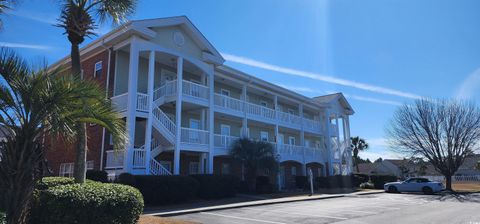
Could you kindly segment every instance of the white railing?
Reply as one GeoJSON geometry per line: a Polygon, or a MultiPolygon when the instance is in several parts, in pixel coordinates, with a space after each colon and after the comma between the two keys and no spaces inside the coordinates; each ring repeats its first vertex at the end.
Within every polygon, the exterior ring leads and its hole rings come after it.
{"type": "Polygon", "coordinates": [[[151,143],[151,151],[155,150],[156,148],[161,146],[161,142],[155,138],[152,138],[151,143]]]}
{"type": "Polygon", "coordinates": [[[464,182],[479,182],[480,180],[480,175],[458,175],[456,176],[452,176],[453,181],[464,182]]]}
{"type": "Polygon", "coordinates": [[[246,112],[249,114],[273,120],[275,119],[275,110],[259,105],[247,102],[246,103],[246,112]]]}
{"type": "Polygon", "coordinates": [[[176,95],[177,90],[176,89],[176,80],[172,80],[174,81],[167,81],[160,87],[154,90],[154,96],[153,100],[155,101],[162,97],[176,95]]]}
{"type": "Polygon", "coordinates": [[[207,99],[209,98],[209,89],[207,86],[195,83],[190,81],[182,80],[182,93],[196,98],[207,99]]]}
{"type": "Polygon", "coordinates": [[[299,155],[303,155],[303,148],[302,146],[285,144],[276,144],[276,147],[279,154],[299,155]]]}
{"type": "Polygon", "coordinates": [[[127,110],[128,98],[128,93],[124,93],[116,96],[111,97],[112,104],[115,106],[116,110],[122,112],[120,111],[125,111],[127,110]]]}
{"type": "Polygon", "coordinates": [[[209,132],[205,130],[194,129],[188,128],[183,128],[182,126],[181,131],[181,142],[183,143],[198,144],[202,144],[204,145],[209,144],[209,132]]]}
{"type": "Polygon", "coordinates": [[[233,110],[241,112],[243,112],[243,105],[244,105],[243,101],[238,99],[223,95],[217,94],[215,94],[214,99],[214,105],[217,106],[224,108],[233,110]]]}
{"type": "Polygon", "coordinates": [[[155,108],[153,111],[153,114],[157,121],[171,133],[169,134],[175,135],[176,133],[176,126],[174,122],[161,110],[159,108],[155,108]]]}
{"type": "Polygon", "coordinates": [[[319,148],[317,148],[305,147],[305,155],[308,157],[315,157],[322,156],[322,150],[319,148]]]}
{"type": "Polygon", "coordinates": [[[124,156],[125,151],[121,151],[107,150],[106,153],[106,164],[105,168],[123,168],[124,156]]]}
{"type": "Polygon", "coordinates": [[[301,125],[302,118],[299,116],[292,114],[280,111],[275,111],[277,112],[279,121],[282,122],[295,125],[301,125]]]}
{"type": "Polygon", "coordinates": [[[239,138],[240,137],[215,134],[214,137],[214,146],[217,147],[221,147],[226,149],[230,148],[235,141],[239,139],[239,138]]]}
{"type": "Polygon", "coordinates": [[[154,175],[172,175],[172,173],[158,162],[154,159],[150,159],[150,164],[149,162],[150,168],[150,172],[154,175]]]}
{"type": "Polygon", "coordinates": [[[137,110],[145,111],[147,112],[149,108],[148,107],[149,98],[147,94],[139,93],[137,93],[137,110]]]}
{"type": "Polygon", "coordinates": [[[321,126],[322,126],[320,121],[304,118],[303,117],[303,121],[304,129],[311,131],[320,132],[321,132],[321,126]]]}
{"type": "Polygon", "coordinates": [[[140,148],[135,148],[133,151],[133,167],[136,168],[142,168],[146,167],[146,151],[143,146],[140,148]]]}

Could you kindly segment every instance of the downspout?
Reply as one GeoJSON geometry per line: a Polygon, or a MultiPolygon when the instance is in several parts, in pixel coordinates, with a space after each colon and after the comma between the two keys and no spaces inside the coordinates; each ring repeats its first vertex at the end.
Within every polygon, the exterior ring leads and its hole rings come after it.
{"type": "MultiPolygon", "coordinates": [[[[108,49],[108,57],[107,70],[106,87],[105,94],[105,98],[108,99],[109,85],[111,61],[111,56],[112,48],[107,48],[104,43],[104,38],[102,41],[102,45],[101,45],[103,48],[108,49]]],[[[103,127],[102,136],[101,152],[100,159],[100,170],[102,170],[104,169],[103,164],[105,148],[105,139],[106,131],[105,127],[103,127]]]]}

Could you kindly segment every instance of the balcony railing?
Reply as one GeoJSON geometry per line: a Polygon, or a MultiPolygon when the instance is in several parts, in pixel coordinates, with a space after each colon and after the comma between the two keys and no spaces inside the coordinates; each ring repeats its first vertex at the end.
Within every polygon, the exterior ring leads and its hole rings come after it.
{"type": "Polygon", "coordinates": [[[239,139],[239,138],[240,137],[215,134],[214,137],[214,146],[217,147],[228,149],[233,145],[235,141],[239,139]]]}
{"type": "Polygon", "coordinates": [[[215,94],[214,99],[214,105],[220,107],[227,109],[234,110],[234,111],[243,112],[243,108],[244,102],[241,100],[227,96],[218,94],[215,94]]]}
{"type": "MultiPolygon", "coordinates": [[[[111,99],[112,103],[119,112],[122,112],[127,110],[128,100],[128,93],[124,93],[116,96],[113,96],[111,99]]],[[[148,104],[149,100],[148,99],[148,95],[143,93],[137,93],[136,108],[137,110],[147,112],[148,110],[148,104]]]]}
{"type": "Polygon", "coordinates": [[[299,116],[293,114],[280,111],[275,111],[277,112],[279,121],[285,123],[294,125],[299,126],[301,126],[302,122],[302,118],[299,116]]]}
{"type": "Polygon", "coordinates": [[[276,144],[276,148],[278,153],[281,154],[298,155],[303,155],[303,146],[296,145],[282,144],[276,144]]]}
{"type": "Polygon", "coordinates": [[[248,114],[261,117],[264,118],[274,120],[275,118],[275,110],[259,105],[247,102],[245,103],[246,107],[246,110],[247,114],[248,114]]]}
{"type": "Polygon", "coordinates": [[[322,126],[320,121],[304,118],[303,119],[303,126],[305,130],[310,131],[318,132],[322,131],[322,126]]]}
{"type": "Polygon", "coordinates": [[[105,168],[111,168],[109,169],[118,168],[122,168],[124,164],[123,165],[124,159],[124,155],[125,151],[121,151],[107,150],[106,153],[106,164],[105,168]]]}
{"type": "MultiPolygon", "coordinates": [[[[182,80],[182,93],[185,95],[201,99],[208,99],[209,97],[209,87],[189,81],[185,80],[182,80]]],[[[177,80],[172,80],[174,81],[167,81],[165,84],[158,88],[154,90],[154,102],[162,97],[164,97],[173,96],[177,94],[177,80]]]]}
{"type": "Polygon", "coordinates": [[[135,148],[133,151],[133,168],[145,168],[146,166],[146,151],[143,146],[142,148],[135,148]]]}
{"type": "Polygon", "coordinates": [[[209,144],[209,132],[205,130],[186,128],[181,128],[181,143],[198,144],[205,145],[209,144]]]}

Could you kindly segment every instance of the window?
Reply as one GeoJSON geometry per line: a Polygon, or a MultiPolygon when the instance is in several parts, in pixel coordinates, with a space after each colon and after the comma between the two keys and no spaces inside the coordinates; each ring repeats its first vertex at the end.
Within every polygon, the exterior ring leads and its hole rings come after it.
{"type": "Polygon", "coordinates": [[[74,163],[62,163],[61,165],[60,163],[59,176],[64,177],[71,177],[73,176],[74,168],[74,163]]]}
{"type": "Polygon", "coordinates": [[[171,172],[171,163],[172,165],[171,161],[160,161],[159,163],[166,169],[171,172]]]}
{"type": "Polygon", "coordinates": [[[230,91],[225,89],[221,89],[220,92],[220,94],[226,96],[230,96],[230,91]]]}
{"type": "Polygon", "coordinates": [[[269,138],[268,137],[268,132],[264,131],[261,131],[260,134],[260,140],[263,141],[268,142],[269,138]]]}
{"type": "Polygon", "coordinates": [[[198,174],[199,172],[199,162],[190,162],[189,165],[189,174],[198,174]]]}
{"type": "Polygon", "coordinates": [[[221,135],[228,136],[230,136],[230,125],[221,124],[221,135]]]}
{"type": "Polygon", "coordinates": [[[221,170],[221,174],[226,175],[230,174],[230,164],[228,163],[222,163],[221,170]]]}
{"type": "Polygon", "coordinates": [[[94,161],[87,161],[86,166],[87,166],[87,170],[93,170],[94,168],[94,161]]]}
{"type": "Polygon", "coordinates": [[[291,168],[291,172],[292,176],[296,176],[297,174],[297,167],[296,166],[292,166],[291,168]]]}
{"type": "Polygon", "coordinates": [[[264,107],[268,107],[268,103],[265,101],[260,101],[260,105],[264,107]]]}
{"type": "Polygon", "coordinates": [[[98,61],[100,62],[95,63],[94,73],[94,77],[101,77],[102,71],[102,61],[98,61]]]}

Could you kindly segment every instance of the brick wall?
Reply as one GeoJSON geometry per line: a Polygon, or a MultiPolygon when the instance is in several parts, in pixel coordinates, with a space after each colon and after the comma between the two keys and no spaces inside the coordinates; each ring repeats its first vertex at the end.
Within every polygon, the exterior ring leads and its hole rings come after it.
{"type": "MultiPolygon", "coordinates": [[[[47,143],[47,152],[46,156],[48,161],[49,168],[52,170],[54,175],[58,175],[61,162],[62,163],[71,163],[75,161],[75,157],[76,143],[66,143],[60,139],[54,141],[48,140],[47,143]]],[[[108,61],[108,50],[105,50],[83,61],[82,62],[83,75],[85,79],[95,80],[103,89],[106,89],[108,61]],[[93,77],[94,73],[95,63],[100,61],[102,61],[102,71],[100,77],[93,77]]],[[[103,128],[97,125],[92,126],[87,123],[88,146],[87,161],[94,161],[94,169],[100,169],[101,147],[103,128]]],[[[114,64],[111,65],[110,80],[110,92],[112,91],[113,81],[114,64]]],[[[105,140],[106,151],[109,146],[108,133],[105,140]]]]}

